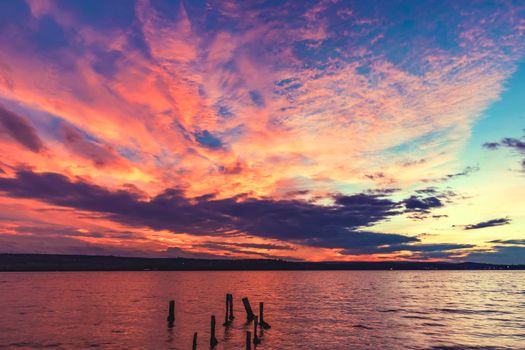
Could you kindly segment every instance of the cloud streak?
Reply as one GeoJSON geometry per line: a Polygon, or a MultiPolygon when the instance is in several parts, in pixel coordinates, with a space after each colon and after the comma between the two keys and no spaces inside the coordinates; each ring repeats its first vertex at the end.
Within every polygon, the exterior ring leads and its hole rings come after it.
{"type": "Polygon", "coordinates": [[[0,131],[9,135],[21,145],[33,152],[42,152],[45,148],[43,142],[39,137],[36,130],[26,119],[0,105],[0,131]]]}
{"type": "Polygon", "coordinates": [[[464,228],[466,230],[472,230],[485,228],[489,227],[493,227],[507,225],[511,223],[511,219],[507,218],[500,218],[496,219],[493,219],[473,224],[466,225],[464,228]]]}
{"type": "Polygon", "coordinates": [[[483,144],[484,147],[490,150],[495,150],[501,148],[506,148],[511,150],[523,157],[521,163],[523,171],[525,171],[525,136],[523,139],[513,138],[509,138],[507,137],[498,142],[488,142],[483,144]]]}
{"type": "Polygon", "coordinates": [[[443,254],[442,257],[447,257],[455,253],[454,251],[474,248],[476,245],[467,244],[439,243],[435,244],[394,244],[375,248],[367,250],[361,250],[347,249],[343,251],[343,254],[353,255],[358,254],[385,254],[397,252],[411,252],[424,255],[430,257],[434,254],[443,254]]]}

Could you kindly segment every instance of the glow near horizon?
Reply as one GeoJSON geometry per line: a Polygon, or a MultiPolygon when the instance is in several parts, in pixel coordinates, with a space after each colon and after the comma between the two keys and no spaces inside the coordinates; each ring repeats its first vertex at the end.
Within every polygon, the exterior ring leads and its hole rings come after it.
{"type": "Polygon", "coordinates": [[[2,2],[0,14],[0,252],[28,252],[210,257],[269,257],[317,260],[441,259],[515,263],[525,263],[525,202],[524,149],[500,146],[492,150],[482,147],[485,142],[497,142],[506,137],[523,140],[525,79],[524,50],[525,6],[499,0],[486,4],[450,2],[361,2],[335,1],[289,2],[181,1],[62,2],[61,1],[2,2]],[[77,187],[68,195],[65,188],[83,183],[90,192],[101,188],[111,201],[118,190],[130,196],[137,206],[125,212],[86,205],[77,187]],[[167,200],[181,220],[156,213],[150,204],[155,198],[167,200]],[[43,187],[61,184],[61,197],[71,195],[69,202],[52,196],[53,187],[36,194],[31,185],[40,180],[43,187]],[[344,218],[333,227],[324,220],[345,205],[344,218]],[[270,213],[264,226],[255,224],[260,213],[270,213]],[[337,197],[359,195],[342,204],[337,197]],[[185,216],[199,213],[186,227],[185,216]],[[176,194],[162,197],[167,189],[177,189],[176,194]],[[467,231],[465,226],[488,223],[467,231]],[[25,182],[22,172],[34,175],[25,182]],[[51,173],[64,178],[46,178],[51,173]]]}

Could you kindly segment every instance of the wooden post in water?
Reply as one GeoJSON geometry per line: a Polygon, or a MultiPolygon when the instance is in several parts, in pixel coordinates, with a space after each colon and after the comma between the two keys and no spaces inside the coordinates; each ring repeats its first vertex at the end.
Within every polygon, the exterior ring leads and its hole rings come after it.
{"type": "Polygon", "coordinates": [[[248,330],[246,333],[246,350],[251,350],[251,334],[248,330]]]}
{"type": "Polygon", "coordinates": [[[226,293],[226,305],[224,326],[229,326],[234,318],[233,313],[233,295],[228,293],[227,295],[226,293]]]}
{"type": "Polygon", "coordinates": [[[229,296],[229,301],[230,299],[229,306],[229,319],[231,322],[234,318],[233,309],[233,296],[232,294],[228,294],[229,296]]]}
{"type": "Polygon", "coordinates": [[[218,341],[215,335],[215,332],[216,320],[214,315],[211,316],[211,320],[210,343],[210,347],[215,347],[218,343],[218,341]]]}
{"type": "Polygon", "coordinates": [[[226,301],[225,316],[225,320],[223,324],[225,326],[229,326],[231,322],[230,319],[229,314],[230,306],[229,308],[230,302],[230,294],[226,294],[226,301]]]}
{"type": "Polygon", "coordinates": [[[197,350],[197,332],[195,332],[193,336],[193,341],[192,350],[197,350]]]}
{"type": "Polygon", "coordinates": [[[257,332],[258,322],[258,318],[259,317],[255,316],[253,324],[254,324],[253,336],[253,340],[254,348],[261,342],[259,337],[258,336],[257,332]]]}
{"type": "Polygon", "coordinates": [[[259,323],[261,327],[261,329],[270,329],[271,327],[269,324],[264,321],[264,303],[262,302],[260,302],[259,319],[259,323]]]}
{"type": "Polygon", "coordinates": [[[167,319],[168,322],[170,326],[172,326],[174,322],[175,318],[175,301],[171,300],[169,303],[169,313],[167,319]]]}
{"type": "Polygon", "coordinates": [[[251,307],[249,301],[247,297],[246,297],[242,299],[243,304],[246,311],[247,317],[247,322],[249,322],[253,320],[255,316],[251,307]]]}

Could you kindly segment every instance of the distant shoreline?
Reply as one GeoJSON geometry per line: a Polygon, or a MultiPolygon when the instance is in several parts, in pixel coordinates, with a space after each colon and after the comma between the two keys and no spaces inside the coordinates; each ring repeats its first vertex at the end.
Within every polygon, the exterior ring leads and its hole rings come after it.
{"type": "Polygon", "coordinates": [[[80,271],[269,271],[319,271],[324,270],[328,271],[343,270],[525,270],[525,265],[502,265],[467,262],[459,263],[435,262],[417,262],[395,261],[371,262],[294,262],[281,260],[261,259],[199,259],[177,258],[153,258],[83,255],[19,254],[0,254],[0,272],[80,271]]]}

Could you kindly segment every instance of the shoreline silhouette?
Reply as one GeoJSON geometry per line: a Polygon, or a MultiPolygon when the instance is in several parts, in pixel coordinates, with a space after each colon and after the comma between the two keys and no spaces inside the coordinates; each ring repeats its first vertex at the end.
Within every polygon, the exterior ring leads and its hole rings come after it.
{"type": "Polygon", "coordinates": [[[0,272],[59,271],[207,271],[278,270],[302,270],[306,271],[333,270],[525,270],[525,265],[504,265],[470,262],[460,262],[456,263],[446,262],[396,261],[369,262],[365,261],[339,262],[303,262],[269,259],[202,259],[180,258],[156,258],[89,255],[23,254],[0,254],[0,272]]]}

